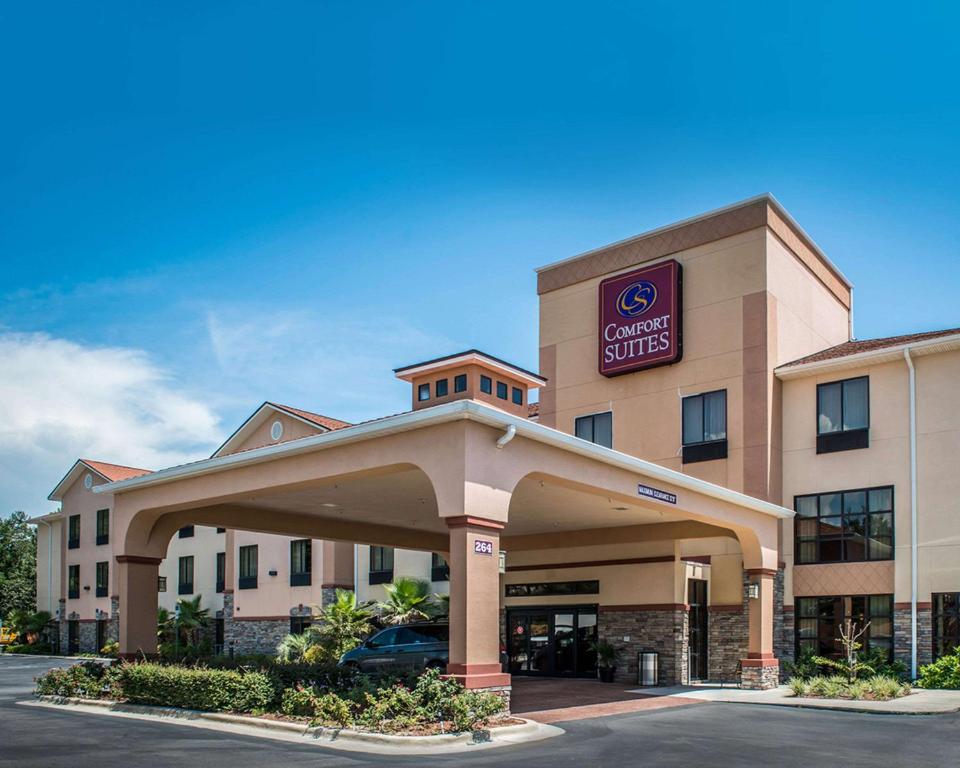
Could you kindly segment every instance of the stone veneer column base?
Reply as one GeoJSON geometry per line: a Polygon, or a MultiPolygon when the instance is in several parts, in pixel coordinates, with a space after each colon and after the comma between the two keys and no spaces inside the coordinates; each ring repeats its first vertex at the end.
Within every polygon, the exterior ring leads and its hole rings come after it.
{"type": "Polygon", "coordinates": [[[764,690],[777,687],[779,683],[780,672],[778,659],[751,659],[741,659],[742,668],[741,677],[741,688],[755,690],[764,690]]]}
{"type": "Polygon", "coordinates": [[[687,652],[688,634],[688,612],[685,606],[672,604],[660,606],[600,606],[598,621],[598,638],[609,642],[622,651],[615,677],[616,682],[638,684],[638,653],[644,650],[653,650],[659,653],[658,677],[660,685],[686,684],[688,680],[688,656],[687,652]]]}
{"type": "MultiPolygon", "coordinates": [[[[905,664],[909,672],[911,661],[911,608],[909,603],[896,603],[894,607],[894,657],[905,664]]],[[[917,611],[917,659],[918,667],[932,662],[932,604],[918,602],[917,611]]]]}

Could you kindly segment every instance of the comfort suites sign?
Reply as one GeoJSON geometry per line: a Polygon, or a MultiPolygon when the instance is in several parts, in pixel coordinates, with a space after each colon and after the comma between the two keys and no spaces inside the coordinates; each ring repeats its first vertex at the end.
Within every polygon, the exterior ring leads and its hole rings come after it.
{"type": "Polygon", "coordinates": [[[608,377],[661,365],[678,362],[682,355],[681,305],[682,291],[681,266],[677,261],[671,260],[603,280],[600,285],[599,372],[608,377]]]}

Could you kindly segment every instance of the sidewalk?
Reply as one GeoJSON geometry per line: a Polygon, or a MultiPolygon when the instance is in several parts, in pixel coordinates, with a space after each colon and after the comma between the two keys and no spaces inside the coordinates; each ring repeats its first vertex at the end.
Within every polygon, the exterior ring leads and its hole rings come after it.
{"type": "Polygon", "coordinates": [[[952,713],[960,711],[960,691],[914,689],[913,693],[903,698],[886,701],[860,701],[841,699],[798,698],[793,695],[787,685],[766,691],[746,690],[728,685],[722,688],[719,684],[705,684],[690,686],[678,686],[635,689],[632,693],[717,702],[812,708],[884,714],[911,714],[916,715],[952,713]]]}

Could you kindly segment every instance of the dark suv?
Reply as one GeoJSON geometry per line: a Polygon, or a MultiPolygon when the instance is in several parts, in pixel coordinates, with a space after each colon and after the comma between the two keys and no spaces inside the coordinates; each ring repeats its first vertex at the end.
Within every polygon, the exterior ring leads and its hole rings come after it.
{"type": "Polygon", "coordinates": [[[343,655],[339,662],[340,666],[353,667],[365,672],[403,672],[434,668],[446,669],[448,659],[449,625],[437,623],[418,623],[387,628],[371,636],[361,645],[343,655]]]}

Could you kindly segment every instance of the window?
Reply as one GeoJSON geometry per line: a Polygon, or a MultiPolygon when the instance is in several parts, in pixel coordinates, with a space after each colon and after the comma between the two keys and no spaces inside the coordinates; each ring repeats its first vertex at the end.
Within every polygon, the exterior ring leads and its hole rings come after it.
{"type": "Polygon", "coordinates": [[[290,616],[290,634],[297,635],[302,634],[313,624],[312,616],[309,615],[305,616],[290,616]]]}
{"type": "Polygon", "coordinates": [[[612,449],[612,411],[575,418],[575,435],[580,438],[612,449]]]}
{"type": "Polygon", "coordinates": [[[399,639],[399,634],[400,628],[394,627],[382,631],[371,638],[367,642],[368,647],[373,648],[378,648],[396,645],[399,639]]]}
{"type": "Polygon", "coordinates": [[[257,589],[258,545],[239,546],[239,568],[238,589],[257,589]]]}
{"type": "Polygon", "coordinates": [[[80,532],[80,515],[70,515],[68,523],[68,549],[74,549],[79,548],[80,532]]]}
{"type": "Polygon", "coordinates": [[[290,541],[290,586],[311,586],[312,541],[308,539],[290,541]]]}
{"type": "Polygon", "coordinates": [[[421,624],[401,627],[395,644],[403,645],[447,643],[449,640],[449,625],[433,625],[421,624]]]}
{"type": "Polygon", "coordinates": [[[933,656],[934,660],[950,653],[960,646],[960,593],[939,593],[932,596],[933,601],[932,608],[933,656]]]}
{"type": "Polygon", "coordinates": [[[449,565],[442,556],[436,553],[432,553],[431,560],[431,581],[449,581],[449,565]]]}
{"type": "Polygon", "coordinates": [[[506,383],[497,381],[497,398],[506,400],[508,397],[508,386],[506,383]]]}
{"type": "Polygon", "coordinates": [[[221,534],[226,532],[226,528],[222,527],[218,527],[217,526],[216,531],[217,534],[221,534]]]}
{"type": "Polygon", "coordinates": [[[96,562],[96,597],[107,597],[109,588],[109,561],[96,562]]]}
{"type": "Polygon", "coordinates": [[[109,509],[97,510],[96,517],[96,545],[104,545],[109,543],[109,509]]]}
{"type": "Polygon", "coordinates": [[[167,592],[167,578],[161,575],[158,579],[158,592],[167,592]]]}
{"type": "Polygon", "coordinates": [[[505,597],[524,597],[565,596],[576,595],[599,594],[599,580],[588,580],[586,581],[552,582],[544,583],[514,584],[505,585],[505,597]]]}
{"type": "Polygon", "coordinates": [[[448,395],[448,379],[442,379],[435,382],[435,397],[443,397],[448,395]]]}
{"type": "Polygon", "coordinates": [[[194,556],[180,556],[178,566],[178,594],[182,595],[189,594],[193,594],[194,588],[194,556]]]}
{"type": "Polygon", "coordinates": [[[894,509],[893,486],[835,492],[795,497],[795,560],[797,564],[844,562],[871,560],[889,560],[894,558],[894,509]]]}
{"type": "Polygon", "coordinates": [[[489,376],[480,375],[480,389],[482,393],[487,394],[492,394],[492,380],[489,376]]]}
{"type": "Polygon", "coordinates": [[[79,599],[80,583],[80,565],[70,565],[68,568],[68,599],[79,599]]]}
{"type": "Polygon", "coordinates": [[[718,390],[682,398],[682,463],[690,463],[727,458],[726,408],[726,390],[718,390]]]}
{"type": "Polygon", "coordinates": [[[796,653],[808,648],[820,655],[828,657],[839,657],[843,652],[840,637],[840,630],[848,620],[855,622],[861,629],[869,621],[863,648],[870,650],[881,648],[893,653],[893,595],[870,595],[865,596],[807,597],[796,598],[796,653]]]}
{"type": "Polygon", "coordinates": [[[465,392],[467,388],[467,374],[460,374],[454,377],[454,392],[456,393],[465,392]]]}
{"type": "Polygon", "coordinates": [[[517,405],[523,405],[523,393],[522,389],[513,386],[512,391],[512,402],[517,405]]]}
{"type": "Polygon", "coordinates": [[[387,583],[391,582],[393,578],[394,560],[394,553],[393,548],[380,546],[370,546],[369,551],[369,581],[370,585],[387,583]]]}
{"type": "Polygon", "coordinates": [[[418,401],[426,401],[430,399],[430,383],[425,383],[418,386],[418,401]]]}
{"type": "Polygon", "coordinates": [[[185,526],[179,529],[178,533],[178,537],[181,539],[193,537],[195,534],[195,530],[193,525],[185,526]]]}
{"type": "Polygon", "coordinates": [[[822,384],[817,386],[817,405],[818,409],[817,430],[817,453],[825,453],[869,447],[869,379],[865,376],[856,378],[822,384]]]}
{"type": "Polygon", "coordinates": [[[215,589],[216,593],[223,593],[225,589],[225,575],[226,567],[225,552],[216,552],[215,577],[215,589]]]}

